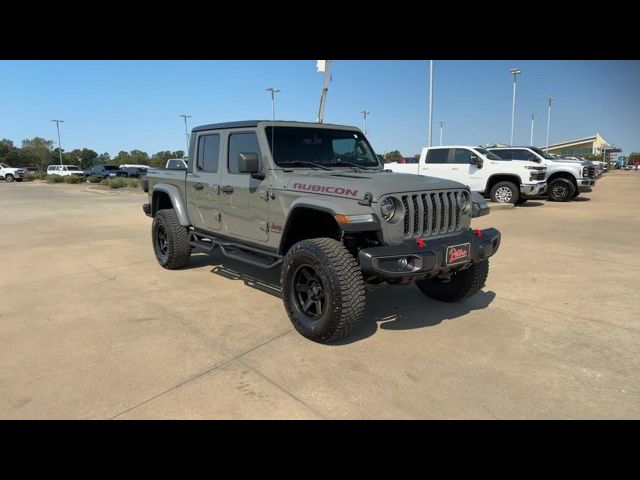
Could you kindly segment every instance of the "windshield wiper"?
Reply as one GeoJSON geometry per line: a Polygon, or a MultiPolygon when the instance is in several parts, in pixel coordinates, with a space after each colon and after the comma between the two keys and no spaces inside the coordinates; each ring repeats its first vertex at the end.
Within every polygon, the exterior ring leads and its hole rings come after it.
{"type": "Polygon", "coordinates": [[[306,165],[315,167],[331,171],[332,169],[321,164],[315,162],[309,161],[291,161],[287,162],[279,162],[278,164],[279,166],[292,165],[306,165]]]}
{"type": "Polygon", "coordinates": [[[361,169],[368,170],[372,168],[377,168],[372,166],[371,167],[367,167],[353,162],[345,161],[341,159],[337,159],[339,160],[328,164],[331,165],[343,165],[361,169]]]}

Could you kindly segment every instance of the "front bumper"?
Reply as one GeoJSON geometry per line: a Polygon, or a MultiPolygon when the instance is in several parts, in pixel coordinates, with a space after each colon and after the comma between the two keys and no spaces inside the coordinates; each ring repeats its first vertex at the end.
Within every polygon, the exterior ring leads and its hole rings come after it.
{"type": "Polygon", "coordinates": [[[584,193],[591,192],[596,183],[596,179],[584,179],[584,178],[577,181],[578,189],[579,192],[584,193]]]}
{"type": "Polygon", "coordinates": [[[428,238],[423,240],[420,247],[420,240],[407,242],[397,245],[374,247],[360,250],[358,256],[360,267],[365,277],[376,277],[388,280],[399,280],[403,282],[409,282],[435,276],[439,274],[463,269],[472,264],[488,258],[497,252],[500,244],[501,234],[496,228],[489,228],[482,230],[468,230],[456,235],[440,238],[428,238]],[[454,265],[447,265],[445,259],[447,247],[466,243],[470,244],[469,260],[463,263],[458,263],[454,265]],[[409,264],[404,268],[400,264],[405,258],[409,264]]]}
{"type": "Polygon", "coordinates": [[[520,192],[522,196],[527,197],[534,197],[540,195],[546,191],[547,186],[546,182],[541,182],[534,184],[520,184],[520,192]]]}

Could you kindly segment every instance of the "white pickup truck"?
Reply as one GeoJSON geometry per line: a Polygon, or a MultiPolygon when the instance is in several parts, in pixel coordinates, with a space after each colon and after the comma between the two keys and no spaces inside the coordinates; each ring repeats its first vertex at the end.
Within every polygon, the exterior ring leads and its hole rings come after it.
{"type": "Polygon", "coordinates": [[[26,169],[10,167],[9,165],[4,164],[0,164],[0,178],[3,178],[5,181],[10,182],[16,181],[21,182],[27,173],[26,169]]]}
{"type": "Polygon", "coordinates": [[[546,187],[545,177],[546,173],[546,168],[538,163],[531,161],[504,161],[496,155],[481,147],[462,146],[423,147],[418,163],[410,164],[388,163],[384,167],[395,172],[416,174],[453,180],[457,181],[466,185],[473,191],[490,197],[493,202],[503,203],[523,204],[528,198],[542,194],[546,187]]]}
{"type": "Polygon", "coordinates": [[[513,161],[520,161],[529,159],[547,167],[547,174],[546,179],[548,196],[551,201],[568,201],[576,197],[583,192],[591,192],[596,182],[596,170],[594,165],[587,161],[570,160],[564,158],[558,159],[538,148],[532,146],[524,147],[494,147],[486,149],[508,162],[513,161]]]}

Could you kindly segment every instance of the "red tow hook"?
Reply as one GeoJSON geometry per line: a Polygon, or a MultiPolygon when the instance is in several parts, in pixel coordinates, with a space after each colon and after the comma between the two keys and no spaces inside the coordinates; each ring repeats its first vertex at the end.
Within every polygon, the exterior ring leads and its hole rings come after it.
{"type": "Polygon", "coordinates": [[[424,248],[425,246],[425,241],[419,238],[416,240],[419,248],[424,248]]]}
{"type": "Polygon", "coordinates": [[[481,238],[482,236],[482,230],[478,229],[474,229],[474,235],[475,233],[476,237],[481,238]]]}

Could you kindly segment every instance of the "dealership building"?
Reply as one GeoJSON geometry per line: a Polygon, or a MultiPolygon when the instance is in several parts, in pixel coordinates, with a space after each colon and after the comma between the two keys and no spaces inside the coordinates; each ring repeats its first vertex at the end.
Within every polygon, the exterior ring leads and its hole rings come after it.
{"type": "Polygon", "coordinates": [[[621,152],[621,150],[613,147],[598,133],[592,136],[549,145],[548,150],[550,153],[559,155],[565,157],[581,157],[587,155],[594,155],[605,154],[607,159],[613,161],[614,154],[621,152]]]}

